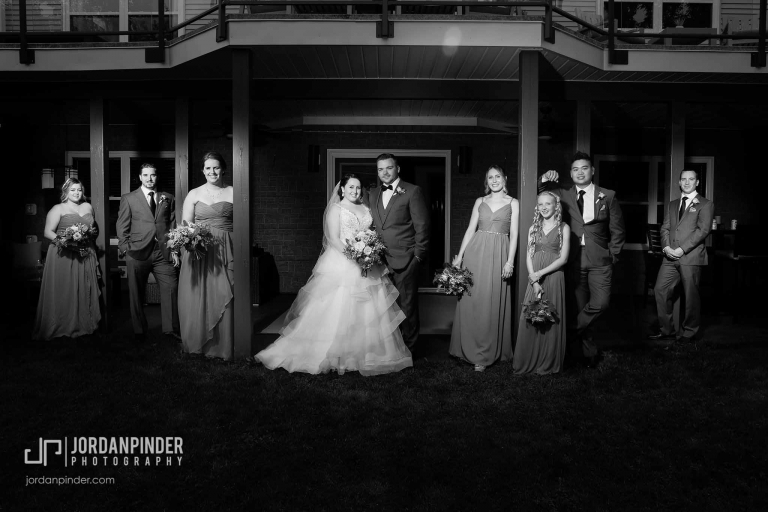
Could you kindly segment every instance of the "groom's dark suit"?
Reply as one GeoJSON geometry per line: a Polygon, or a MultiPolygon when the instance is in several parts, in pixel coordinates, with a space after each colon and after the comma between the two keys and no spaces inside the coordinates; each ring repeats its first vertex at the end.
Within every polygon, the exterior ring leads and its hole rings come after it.
{"type": "Polygon", "coordinates": [[[704,243],[711,229],[714,208],[713,202],[700,195],[696,195],[687,206],[681,218],[678,219],[681,206],[681,198],[668,203],[661,229],[662,247],[681,248],[685,254],[675,261],[665,258],[660,268],[654,289],[660,326],[662,335],[672,335],[672,316],[673,292],[678,283],[682,282],[683,291],[685,299],[685,317],[682,323],[680,336],[689,339],[696,335],[700,326],[700,299],[699,286],[702,266],[709,264],[704,243]]]}
{"type": "Polygon", "coordinates": [[[426,202],[420,188],[401,179],[396,188],[404,192],[393,194],[385,209],[382,199],[382,193],[379,186],[370,192],[370,206],[376,230],[382,237],[389,251],[387,259],[388,267],[393,271],[390,276],[399,293],[398,302],[407,319],[401,324],[401,331],[405,342],[409,349],[413,350],[417,341],[419,332],[418,287],[418,260],[425,261],[427,256],[428,248],[430,220],[426,202]]]}
{"type": "Polygon", "coordinates": [[[156,205],[155,214],[153,215],[142,187],[122,196],[117,221],[118,250],[126,255],[132,321],[135,334],[147,334],[147,322],[143,308],[147,279],[151,271],[154,275],[159,287],[161,298],[162,329],[164,333],[179,332],[177,304],[178,278],[176,269],[172,266],[170,253],[165,242],[167,231],[175,226],[175,200],[171,194],[155,191],[156,205]]]}
{"type": "MultiPolygon", "coordinates": [[[[581,340],[581,350],[584,357],[592,358],[597,355],[597,348],[592,339],[590,327],[599,315],[609,306],[610,300],[613,264],[617,261],[625,240],[625,229],[623,217],[614,191],[594,185],[593,219],[585,223],[584,218],[578,206],[578,187],[562,188],[555,182],[539,183],[540,191],[547,189],[552,190],[560,195],[564,221],[568,223],[571,233],[568,275],[570,306],[566,316],[571,319],[570,327],[581,340]]],[[[575,352],[579,346],[572,345],[575,352]]]]}

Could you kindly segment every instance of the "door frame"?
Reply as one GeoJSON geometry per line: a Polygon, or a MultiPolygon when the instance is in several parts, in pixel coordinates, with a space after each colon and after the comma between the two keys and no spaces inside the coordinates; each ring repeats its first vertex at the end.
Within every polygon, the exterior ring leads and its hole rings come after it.
{"type": "Polygon", "coordinates": [[[443,158],[445,167],[445,189],[444,238],[445,242],[444,261],[451,261],[450,254],[451,185],[451,150],[398,149],[385,148],[375,149],[332,149],[327,149],[326,167],[327,199],[329,200],[335,186],[334,179],[336,159],[349,158],[368,158],[372,160],[382,153],[391,153],[396,156],[411,157],[426,157],[443,158]]]}

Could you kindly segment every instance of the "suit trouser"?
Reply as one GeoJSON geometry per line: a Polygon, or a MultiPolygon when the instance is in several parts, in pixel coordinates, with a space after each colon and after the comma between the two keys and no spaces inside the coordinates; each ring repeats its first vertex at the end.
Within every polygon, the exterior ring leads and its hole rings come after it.
{"type": "Polygon", "coordinates": [[[597,346],[593,343],[592,326],[596,320],[608,307],[610,303],[612,275],[613,265],[599,266],[591,266],[585,250],[581,250],[580,260],[575,261],[570,268],[569,282],[572,300],[570,310],[565,313],[570,320],[571,328],[575,333],[580,345],[574,345],[572,354],[587,357],[594,357],[598,354],[597,346]],[[580,347],[582,354],[577,354],[580,347]],[[574,317],[571,311],[577,312],[574,317]]]}
{"type": "Polygon", "coordinates": [[[394,270],[389,275],[399,294],[397,302],[403,312],[407,318],[401,323],[400,328],[406,346],[412,351],[415,347],[419,335],[420,323],[418,303],[418,278],[419,261],[414,257],[404,269],[394,270]]]}
{"type": "Polygon", "coordinates": [[[143,307],[145,297],[147,280],[150,273],[153,273],[158,284],[161,299],[162,333],[179,332],[179,322],[177,302],[178,294],[178,276],[176,268],[165,259],[157,243],[148,260],[137,260],[126,255],[127,268],[130,297],[130,308],[134,334],[146,334],[148,330],[147,322],[143,307]]]}
{"type": "Polygon", "coordinates": [[[689,338],[696,335],[700,327],[700,312],[701,304],[699,283],[700,285],[701,266],[693,265],[683,265],[678,261],[670,261],[665,258],[659,270],[654,290],[661,333],[665,335],[675,334],[673,324],[673,310],[674,292],[677,285],[682,281],[683,292],[685,299],[685,314],[680,335],[689,338]]]}

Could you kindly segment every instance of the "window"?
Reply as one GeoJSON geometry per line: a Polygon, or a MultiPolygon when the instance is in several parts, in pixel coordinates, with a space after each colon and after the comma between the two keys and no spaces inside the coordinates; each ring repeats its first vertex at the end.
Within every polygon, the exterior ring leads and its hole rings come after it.
{"type": "MultiPolygon", "coordinates": [[[[719,24],[721,0],[704,0],[668,1],[656,0],[640,2],[615,0],[615,13],[618,29],[643,29],[647,32],[660,32],[666,28],[684,27],[689,28],[717,28],[719,24]]],[[[604,18],[608,20],[608,0],[599,0],[603,7],[604,18]]]]}
{"type": "MultiPolygon", "coordinates": [[[[626,237],[625,250],[647,250],[646,224],[661,223],[669,196],[669,187],[677,187],[677,178],[672,184],[667,184],[666,163],[663,156],[644,156],[594,155],[594,165],[596,170],[595,181],[598,185],[616,191],[620,203],[626,226],[626,237]]],[[[684,160],[686,168],[695,169],[699,174],[699,183],[698,192],[713,200],[712,193],[713,189],[711,184],[714,176],[714,157],[689,157],[684,160]]]]}
{"type": "MultiPolygon", "coordinates": [[[[64,0],[64,22],[66,31],[81,32],[138,31],[153,31],[158,29],[157,0],[64,0]]],[[[164,0],[165,9],[164,22],[166,29],[178,23],[180,7],[183,7],[183,2],[178,0],[164,0]]],[[[98,40],[110,42],[149,41],[156,39],[153,35],[119,36],[106,35],[93,37],[98,40]]],[[[165,38],[170,39],[176,37],[177,33],[167,33],[165,38]]]]}

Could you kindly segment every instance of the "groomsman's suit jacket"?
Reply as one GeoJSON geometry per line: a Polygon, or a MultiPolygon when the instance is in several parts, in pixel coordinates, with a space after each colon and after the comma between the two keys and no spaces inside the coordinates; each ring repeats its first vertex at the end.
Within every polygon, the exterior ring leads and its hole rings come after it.
{"type": "Polygon", "coordinates": [[[693,265],[700,266],[708,264],[707,254],[704,242],[711,229],[713,215],[714,211],[713,202],[698,194],[688,205],[682,217],[678,220],[681,198],[668,203],[661,229],[662,247],[669,247],[673,249],[682,248],[685,254],[678,260],[681,265],[693,265]]]}
{"type": "Polygon", "coordinates": [[[117,223],[118,246],[119,250],[128,254],[131,258],[141,261],[147,260],[151,256],[156,240],[165,259],[171,261],[170,252],[167,246],[166,233],[176,225],[175,212],[175,201],[173,195],[164,192],[156,191],[155,195],[156,209],[154,217],[141,187],[122,196],[119,211],[117,223]]]}
{"type": "Polygon", "coordinates": [[[392,269],[399,270],[407,267],[414,255],[424,262],[427,256],[428,246],[430,217],[424,197],[419,186],[401,180],[396,188],[405,192],[393,194],[385,210],[381,197],[381,188],[377,187],[370,191],[370,206],[376,229],[381,235],[389,251],[387,262],[392,269]]]}
{"type": "Polygon", "coordinates": [[[614,191],[594,185],[594,218],[586,224],[577,204],[578,194],[578,188],[574,186],[567,188],[562,188],[555,182],[546,182],[540,184],[539,190],[551,190],[560,194],[563,213],[563,219],[571,227],[571,236],[569,260],[577,265],[581,258],[581,251],[585,251],[591,266],[596,267],[606,266],[616,262],[625,242],[625,227],[623,217],[614,191]],[[581,245],[582,234],[586,245],[581,245]]]}

